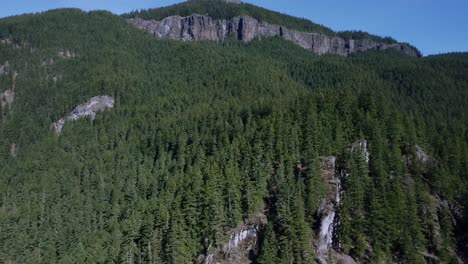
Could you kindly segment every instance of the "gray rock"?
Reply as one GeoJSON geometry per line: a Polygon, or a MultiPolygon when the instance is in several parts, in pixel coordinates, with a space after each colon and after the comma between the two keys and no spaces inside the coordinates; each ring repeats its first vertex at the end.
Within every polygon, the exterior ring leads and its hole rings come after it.
{"type": "Polygon", "coordinates": [[[351,152],[354,153],[361,153],[363,156],[367,164],[368,162],[369,164],[369,154],[370,156],[368,149],[368,142],[365,138],[364,140],[359,140],[354,142],[351,147],[351,152]]]}
{"type": "Polygon", "coordinates": [[[17,145],[14,143],[13,142],[10,146],[10,153],[11,157],[16,158],[17,154],[17,145]]]}
{"type": "Polygon", "coordinates": [[[416,155],[420,162],[425,165],[429,163],[433,162],[433,159],[421,146],[417,145],[415,146],[416,150],[416,155]]]}
{"type": "Polygon", "coordinates": [[[324,54],[333,54],[342,56],[346,56],[358,52],[362,52],[370,50],[386,50],[391,49],[399,51],[410,56],[416,57],[420,56],[419,52],[414,48],[407,44],[402,43],[390,44],[376,42],[368,39],[356,40],[345,40],[341,38],[328,36],[315,33],[303,32],[286,28],[282,26],[259,21],[249,16],[241,16],[235,17],[229,20],[221,19],[213,19],[208,16],[195,14],[186,17],[174,16],[167,17],[160,21],[150,20],[144,20],[140,18],[134,18],[126,20],[132,25],[153,35],[159,39],[169,39],[185,41],[200,41],[205,40],[221,42],[231,35],[244,42],[249,42],[253,40],[278,36],[314,53],[321,55],[324,54]]]}
{"type": "Polygon", "coordinates": [[[0,64],[0,76],[3,75],[7,74],[9,65],[8,61],[4,64],[0,64]]]}
{"type": "Polygon", "coordinates": [[[79,105],[68,115],[65,117],[60,119],[52,124],[52,126],[57,134],[60,134],[63,127],[66,121],[73,121],[90,116],[93,120],[95,117],[97,112],[101,112],[109,108],[113,108],[114,104],[114,99],[109,96],[97,96],[91,98],[87,103],[79,105]]]}
{"type": "Polygon", "coordinates": [[[222,247],[210,248],[210,254],[204,255],[199,255],[194,263],[201,264],[247,264],[252,263],[250,254],[253,252],[258,253],[258,243],[259,233],[268,223],[267,216],[262,212],[260,212],[255,215],[247,219],[246,219],[235,228],[231,230],[226,234],[228,239],[222,247]]]}
{"type": "Polygon", "coordinates": [[[0,104],[3,111],[7,106],[9,110],[10,109],[14,101],[15,93],[13,90],[6,90],[2,93],[0,93],[0,104]]]}

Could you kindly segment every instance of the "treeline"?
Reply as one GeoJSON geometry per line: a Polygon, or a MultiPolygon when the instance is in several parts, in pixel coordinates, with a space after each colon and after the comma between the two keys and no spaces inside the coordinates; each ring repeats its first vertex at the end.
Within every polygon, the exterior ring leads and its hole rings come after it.
{"type": "MultiPolygon", "coordinates": [[[[371,52],[347,58],[314,55],[278,38],[256,41],[246,44],[230,40],[223,44],[159,41],[131,27],[121,18],[106,12],[82,12],[78,10],[57,10],[33,16],[22,16],[0,20],[0,39],[11,38],[23,48],[0,44],[0,57],[18,72],[14,106],[2,120],[0,128],[0,260],[4,262],[61,263],[115,262],[174,263],[191,263],[196,256],[226,242],[227,232],[245,218],[264,210],[270,223],[263,231],[257,263],[313,263],[315,255],[313,244],[317,234],[317,209],[326,189],[320,171],[320,156],[335,155],[350,175],[342,181],[344,189],[339,237],[343,251],[362,261],[401,260],[410,263],[423,262],[425,253],[435,254],[444,264],[453,261],[456,242],[450,212],[438,209],[432,198],[435,191],[451,201],[466,202],[467,174],[466,102],[468,98],[468,61],[465,53],[417,59],[390,52],[371,52]],[[117,100],[114,109],[97,115],[94,121],[88,119],[66,124],[60,137],[51,132],[50,124],[68,113],[77,105],[96,95],[111,95],[117,100]],[[369,141],[370,160],[368,165],[360,155],[349,153],[351,143],[364,139],[369,141]],[[422,146],[436,162],[429,168],[417,161],[416,145],[422,146]],[[57,52],[74,51],[75,58],[62,59],[57,52]],[[8,151],[13,142],[17,145],[16,159],[8,151]],[[433,220],[434,212],[439,214],[440,221],[433,220]],[[433,230],[439,225],[440,235],[433,230]]],[[[12,78],[10,73],[0,77],[0,92],[11,86],[12,78]]]]}

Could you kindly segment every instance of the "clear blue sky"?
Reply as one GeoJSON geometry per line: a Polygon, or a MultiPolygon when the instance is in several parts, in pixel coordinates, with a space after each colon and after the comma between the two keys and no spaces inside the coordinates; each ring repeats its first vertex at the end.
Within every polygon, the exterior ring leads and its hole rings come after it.
{"type": "MultiPolygon", "coordinates": [[[[456,51],[468,51],[468,0],[399,0],[387,1],[365,0],[354,1],[346,0],[243,0],[246,2],[299,17],[303,17],[336,30],[363,30],[378,35],[395,37],[398,41],[408,42],[419,48],[425,55],[456,51]]],[[[183,1],[179,0],[0,0],[0,17],[4,17],[19,14],[35,12],[64,7],[77,7],[85,10],[104,9],[119,14],[137,9],[143,9],[164,6],[183,1]]]]}

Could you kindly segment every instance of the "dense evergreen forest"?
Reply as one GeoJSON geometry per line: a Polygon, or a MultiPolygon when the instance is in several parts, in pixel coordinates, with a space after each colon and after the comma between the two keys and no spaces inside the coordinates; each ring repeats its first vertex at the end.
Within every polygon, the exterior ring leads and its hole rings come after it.
{"type": "MultiPolygon", "coordinates": [[[[468,54],[461,53],[415,58],[391,51],[367,52],[348,57],[318,56],[279,38],[273,38],[244,43],[232,39],[222,43],[158,40],[126,23],[125,18],[103,11],[83,12],[74,8],[0,19],[0,66],[0,92],[14,91],[14,103],[2,103],[0,133],[0,263],[194,263],[200,254],[207,254],[227,241],[230,230],[246,219],[260,212],[268,217],[268,223],[260,228],[258,254],[252,257],[253,263],[315,263],[317,255],[315,246],[320,218],[316,213],[327,190],[320,169],[323,157],[336,156],[339,168],[347,172],[342,181],[342,197],[336,249],[363,263],[457,263],[457,257],[468,251],[468,212],[462,212],[468,205],[468,54]],[[67,123],[59,136],[50,125],[96,94],[115,97],[114,108],[98,114],[94,120],[84,119],[67,123]],[[358,140],[368,141],[369,161],[349,149],[358,140]],[[429,163],[420,158],[422,148],[428,155],[429,163]],[[435,196],[450,206],[441,206],[435,196]]],[[[194,1],[148,12],[151,18],[195,12],[213,12],[222,17],[247,13],[270,22],[330,34],[336,33],[307,21],[265,11],[250,5],[240,5],[238,9],[218,3],[198,11],[194,1]]]]}

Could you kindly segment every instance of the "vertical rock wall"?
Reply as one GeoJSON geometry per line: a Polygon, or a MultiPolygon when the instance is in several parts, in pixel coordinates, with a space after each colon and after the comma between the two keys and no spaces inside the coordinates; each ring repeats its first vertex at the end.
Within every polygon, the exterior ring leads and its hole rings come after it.
{"type": "Polygon", "coordinates": [[[136,18],[128,19],[128,23],[155,36],[156,38],[180,40],[183,41],[201,41],[205,40],[222,42],[229,36],[235,36],[239,40],[247,42],[257,39],[267,38],[278,36],[314,53],[321,55],[324,54],[333,54],[343,56],[347,56],[354,53],[372,50],[385,50],[390,49],[399,51],[413,57],[421,57],[419,51],[407,44],[398,43],[394,44],[379,43],[368,39],[352,40],[346,40],[339,37],[328,36],[315,33],[303,32],[289,29],[280,25],[275,25],[259,21],[251,16],[239,16],[228,20],[224,19],[214,19],[208,16],[194,14],[186,17],[171,16],[159,21],[136,18]]]}

